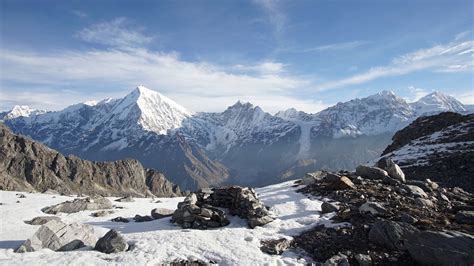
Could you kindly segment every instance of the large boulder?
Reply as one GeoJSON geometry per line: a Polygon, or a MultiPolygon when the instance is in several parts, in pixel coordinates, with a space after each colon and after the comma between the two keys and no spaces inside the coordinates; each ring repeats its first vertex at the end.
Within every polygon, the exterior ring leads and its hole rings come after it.
{"type": "Polygon", "coordinates": [[[56,214],[60,212],[65,213],[75,213],[81,211],[87,210],[91,210],[112,209],[112,204],[109,199],[102,197],[98,196],[96,197],[90,197],[82,199],[75,199],[72,201],[68,201],[51,206],[43,208],[42,211],[49,214],[56,214]]]}
{"type": "Polygon", "coordinates": [[[454,231],[437,232],[431,231],[426,231],[413,234],[409,234],[405,242],[405,246],[412,258],[416,260],[418,263],[426,265],[474,265],[474,236],[463,233],[454,231]]]}
{"type": "Polygon", "coordinates": [[[405,175],[399,166],[390,159],[388,157],[385,161],[383,169],[387,171],[388,175],[392,178],[400,181],[404,183],[406,182],[405,175]]]}
{"type": "Polygon", "coordinates": [[[413,197],[418,198],[428,198],[428,196],[424,190],[418,186],[412,185],[404,185],[403,188],[405,188],[413,197]]]}
{"type": "Polygon", "coordinates": [[[51,220],[39,228],[32,237],[26,240],[15,252],[28,252],[40,250],[46,248],[56,251],[66,251],[79,248],[85,245],[90,246],[94,246],[97,240],[94,234],[94,230],[92,226],[77,223],[67,224],[60,221],[51,220]]]}
{"type": "Polygon", "coordinates": [[[385,215],[387,213],[387,209],[380,204],[376,202],[366,202],[359,207],[359,211],[362,215],[363,214],[369,213],[375,216],[385,215]]]}
{"type": "Polygon", "coordinates": [[[355,187],[354,183],[347,177],[345,176],[341,176],[334,174],[328,174],[325,179],[328,183],[327,187],[334,190],[341,190],[354,189],[355,187]]]}
{"type": "Polygon", "coordinates": [[[316,183],[322,179],[326,176],[327,172],[319,171],[315,171],[317,172],[308,173],[307,172],[303,178],[302,177],[301,185],[311,185],[316,183]]]}
{"type": "Polygon", "coordinates": [[[98,240],[95,246],[95,249],[101,252],[109,254],[110,253],[115,253],[125,251],[128,249],[128,245],[124,238],[116,231],[116,230],[112,229],[110,231],[106,233],[103,237],[98,240]]]}
{"type": "Polygon", "coordinates": [[[408,235],[420,231],[412,225],[406,223],[383,220],[375,223],[371,228],[369,232],[369,240],[374,243],[392,250],[405,250],[405,241],[408,235]]]}
{"type": "Polygon", "coordinates": [[[321,213],[326,214],[324,213],[329,213],[338,211],[339,210],[339,206],[336,205],[336,204],[328,202],[323,202],[321,206],[321,213]]]}
{"type": "Polygon", "coordinates": [[[389,176],[387,172],[387,171],[377,167],[372,167],[361,165],[356,168],[356,175],[357,175],[370,179],[384,179],[389,176]]]}

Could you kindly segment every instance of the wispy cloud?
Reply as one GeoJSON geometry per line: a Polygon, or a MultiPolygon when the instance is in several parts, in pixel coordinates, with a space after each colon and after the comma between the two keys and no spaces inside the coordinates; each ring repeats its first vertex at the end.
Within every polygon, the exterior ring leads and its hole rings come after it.
{"type": "Polygon", "coordinates": [[[464,31],[457,34],[456,33],[455,40],[458,40],[465,39],[465,38],[470,36],[472,31],[468,30],[469,31],[464,31]]]}
{"type": "Polygon", "coordinates": [[[351,42],[346,42],[336,43],[319,46],[313,47],[311,48],[301,49],[300,52],[304,52],[325,51],[331,51],[350,50],[354,49],[369,43],[365,41],[349,41],[351,42]]]}
{"type": "Polygon", "coordinates": [[[135,47],[142,46],[151,42],[153,38],[144,34],[142,28],[138,27],[132,27],[131,23],[125,18],[121,17],[113,20],[99,23],[86,28],[78,32],[76,36],[84,41],[117,47],[135,47]]]}
{"type": "Polygon", "coordinates": [[[409,102],[414,102],[425,96],[429,94],[430,92],[429,90],[412,86],[410,86],[409,85],[408,90],[410,94],[406,99],[409,102]]]}
{"type": "Polygon", "coordinates": [[[88,17],[88,14],[82,11],[78,10],[72,10],[72,13],[79,17],[80,18],[84,18],[88,17]]]}
{"type": "MultiPolygon", "coordinates": [[[[300,89],[309,86],[311,81],[288,72],[285,64],[274,61],[265,61],[252,64],[232,66],[222,66],[203,61],[189,61],[181,59],[178,53],[172,52],[153,51],[143,46],[143,40],[151,41],[148,36],[134,32],[129,28],[123,28],[125,20],[118,19],[111,22],[104,22],[81,31],[80,35],[83,39],[106,44],[111,46],[105,49],[73,50],[59,51],[46,54],[32,51],[0,50],[0,62],[3,71],[0,84],[29,84],[22,87],[22,93],[16,92],[15,87],[9,87],[9,94],[2,94],[2,105],[9,103],[32,103],[37,107],[57,109],[71,103],[62,99],[69,98],[75,101],[100,100],[95,97],[104,95],[99,88],[95,96],[86,92],[72,95],[69,91],[55,92],[45,88],[69,88],[73,83],[75,88],[96,86],[110,91],[115,87],[123,96],[125,87],[128,91],[137,85],[142,84],[170,96],[194,111],[214,111],[223,110],[238,99],[250,101],[261,106],[266,111],[274,112],[292,107],[311,112],[315,112],[326,106],[321,102],[295,96],[300,89]],[[31,98],[38,100],[32,102],[31,98]],[[26,95],[30,95],[29,101],[26,95]]],[[[107,96],[117,97],[116,93],[107,96]]]]}
{"type": "Polygon", "coordinates": [[[436,72],[474,72],[474,66],[473,58],[474,50],[474,40],[461,42],[457,41],[442,45],[437,45],[426,49],[422,49],[394,58],[391,63],[385,66],[374,67],[365,72],[360,73],[346,78],[323,83],[316,87],[317,90],[324,90],[365,83],[377,79],[389,76],[396,76],[411,73],[417,71],[429,69],[436,72]]]}
{"type": "Polygon", "coordinates": [[[283,11],[281,9],[279,5],[279,0],[254,0],[255,3],[262,8],[266,15],[269,23],[273,26],[274,30],[274,34],[278,36],[283,32],[286,26],[287,22],[287,18],[283,11]]]}

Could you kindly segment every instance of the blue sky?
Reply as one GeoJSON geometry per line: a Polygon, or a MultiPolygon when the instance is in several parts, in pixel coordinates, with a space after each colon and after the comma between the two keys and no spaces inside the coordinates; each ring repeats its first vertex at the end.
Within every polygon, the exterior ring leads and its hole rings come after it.
{"type": "Polygon", "coordinates": [[[294,107],[300,110],[315,112],[335,103],[369,95],[384,90],[390,90],[410,101],[436,90],[455,96],[465,103],[474,104],[474,28],[474,1],[415,1],[376,0],[348,1],[276,1],[270,0],[236,1],[40,1],[2,0],[0,4],[0,109],[7,109],[16,104],[24,104],[43,109],[55,110],[77,102],[112,97],[122,97],[139,84],[161,92],[193,111],[221,111],[238,100],[249,101],[270,112],[294,107]]]}

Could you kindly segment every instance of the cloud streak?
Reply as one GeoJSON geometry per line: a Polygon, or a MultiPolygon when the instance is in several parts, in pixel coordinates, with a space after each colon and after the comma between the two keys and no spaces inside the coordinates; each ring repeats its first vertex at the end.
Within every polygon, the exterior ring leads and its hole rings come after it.
{"type": "Polygon", "coordinates": [[[372,68],[367,71],[342,79],[326,82],[316,86],[316,90],[320,91],[348,86],[365,83],[377,79],[390,76],[397,76],[428,69],[438,72],[474,72],[474,66],[473,58],[474,52],[474,41],[455,42],[455,41],[444,45],[437,45],[426,49],[422,49],[394,58],[391,63],[385,66],[381,66],[372,68]]]}
{"type": "Polygon", "coordinates": [[[139,47],[147,44],[151,42],[153,38],[142,33],[143,29],[130,29],[130,22],[125,18],[121,17],[113,20],[95,24],[80,31],[75,36],[87,42],[94,43],[117,47],[139,47]]]}

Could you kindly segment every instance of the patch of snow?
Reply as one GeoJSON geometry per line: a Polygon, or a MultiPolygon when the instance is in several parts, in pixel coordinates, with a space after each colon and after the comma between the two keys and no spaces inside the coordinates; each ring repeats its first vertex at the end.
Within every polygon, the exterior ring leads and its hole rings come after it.
{"type": "Polygon", "coordinates": [[[0,222],[0,261],[6,265],[96,265],[115,264],[138,265],[168,263],[176,259],[200,259],[206,261],[212,260],[222,265],[296,265],[311,262],[309,258],[291,251],[287,251],[277,257],[260,252],[260,241],[264,239],[273,239],[283,237],[290,239],[294,236],[318,224],[324,224],[328,226],[337,226],[330,222],[331,214],[320,215],[322,200],[316,199],[309,199],[304,195],[296,192],[297,187],[293,187],[294,181],[279,184],[256,189],[258,196],[275,214],[276,220],[264,226],[253,229],[248,228],[246,221],[237,217],[230,216],[231,225],[225,227],[209,230],[201,230],[183,229],[171,223],[169,218],[140,223],[120,223],[110,222],[111,218],[119,216],[130,218],[136,214],[149,215],[152,208],[161,208],[176,209],[177,205],[184,198],[160,198],[160,204],[149,198],[135,199],[135,202],[114,202],[115,205],[124,207],[124,209],[114,209],[115,213],[102,217],[93,218],[89,215],[94,211],[86,211],[70,214],[60,214],[61,219],[67,222],[78,222],[93,225],[99,237],[113,228],[121,232],[126,240],[135,246],[131,251],[114,254],[105,254],[85,249],[68,252],[55,252],[48,250],[19,254],[12,251],[39,228],[22,222],[45,214],[40,211],[41,208],[73,199],[73,197],[25,192],[26,198],[18,199],[14,192],[0,191],[2,218],[0,222]]]}

